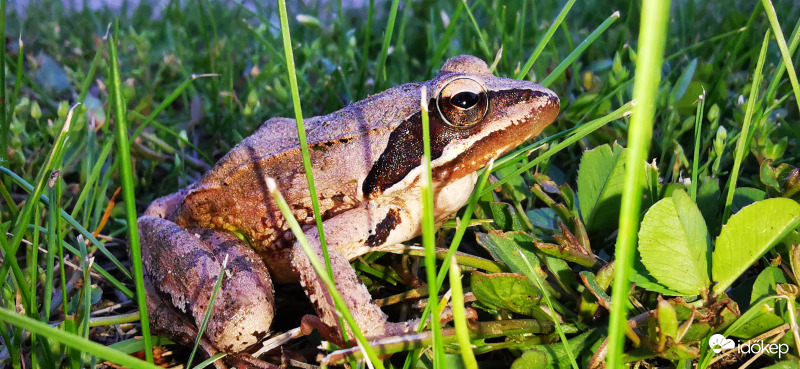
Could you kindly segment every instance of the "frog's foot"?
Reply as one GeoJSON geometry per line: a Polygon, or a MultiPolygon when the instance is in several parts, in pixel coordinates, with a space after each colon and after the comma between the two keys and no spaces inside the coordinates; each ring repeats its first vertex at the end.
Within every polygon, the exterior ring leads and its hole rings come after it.
{"type": "MultiPolygon", "coordinates": [[[[152,288],[147,291],[148,304],[155,304],[154,309],[164,309],[159,302],[165,303],[191,327],[199,327],[203,320],[220,273],[225,273],[221,287],[217,295],[203,338],[208,340],[209,347],[229,353],[241,352],[266,336],[273,317],[272,283],[264,265],[250,247],[231,233],[200,228],[185,229],[168,220],[151,216],[143,216],[139,220],[144,272],[152,288]],[[227,255],[228,263],[223,271],[222,264],[227,255]]],[[[175,320],[163,319],[153,324],[156,329],[180,336],[185,333],[174,332],[175,320]]],[[[213,350],[205,349],[207,354],[213,350]]]]}

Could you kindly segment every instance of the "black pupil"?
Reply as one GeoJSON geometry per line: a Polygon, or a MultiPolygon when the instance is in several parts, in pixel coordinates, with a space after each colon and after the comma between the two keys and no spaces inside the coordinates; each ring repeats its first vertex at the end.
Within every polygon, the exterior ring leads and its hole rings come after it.
{"type": "Polygon", "coordinates": [[[478,103],[479,99],[479,95],[475,93],[466,91],[465,92],[461,92],[457,94],[450,100],[451,104],[463,109],[467,109],[474,106],[478,103]]]}

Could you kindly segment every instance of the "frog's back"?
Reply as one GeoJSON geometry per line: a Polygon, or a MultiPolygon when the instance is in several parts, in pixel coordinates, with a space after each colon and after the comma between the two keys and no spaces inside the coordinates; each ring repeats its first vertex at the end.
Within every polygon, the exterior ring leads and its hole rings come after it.
{"type": "MultiPolygon", "coordinates": [[[[304,119],[308,143],[312,151],[316,148],[332,147],[339,143],[365,136],[379,138],[387,131],[391,131],[406,118],[418,110],[419,93],[422,83],[410,83],[392,88],[354,103],[338,111],[326,115],[304,119]]],[[[300,155],[299,142],[295,120],[288,118],[273,118],[268,120],[251,135],[238,144],[227,154],[204,176],[202,183],[209,185],[222,182],[234,176],[241,170],[248,170],[251,163],[258,162],[268,165],[279,157],[283,161],[300,155]]]]}
{"type": "MultiPolygon", "coordinates": [[[[240,231],[264,246],[278,242],[284,238],[286,226],[266,187],[266,178],[274,178],[298,220],[303,224],[313,224],[310,198],[299,146],[295,120],[286,118],[273,118],[264,123],[261,127],[231,150],[199,182],[187,189],[177,220],[181,225],[194,225],[240,231]]],[[[358,206],[365,201],[360,187],[372,166],[388,144],[389,133],[399,124],[418,109],[420,83],[414,83],[396,87],[353,104],[334,113],[305,120],[315,182],[321,210],[325,217],[330,217],[358,206]]]]}

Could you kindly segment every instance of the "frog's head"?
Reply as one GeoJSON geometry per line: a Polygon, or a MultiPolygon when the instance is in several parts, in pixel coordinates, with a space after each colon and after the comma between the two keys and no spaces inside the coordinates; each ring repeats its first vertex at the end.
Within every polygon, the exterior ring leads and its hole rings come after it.
{"type": "Polygon", "coordinates": [[[467,54],[448,59],[435,80],[432,97],[434,102],[429,115],[436,124],[446,126],[450,130],[461,131],[457,138],[449,141],[441,150],[443,160],[433,161],[435,174],[458,179],[481,168],[491,159],[495,159],[537,135],[547,126],[554,121],[559,112],[560,104],[558,96],[550,90],[532,82],[495,77],[482,60],[467,54]]]}
{"type": "MultiPolygon", "coordinates": [[[[544,128],[555,120],[560,108],[559,99],[555,93],[533,82],[495,77],[484,62],[474,56],[462,55],[447,60],[437,77],[423,84],[429,95],[428,112],[430,128],[433,180],[440,185],[460,179],[475,172],[487,163],[539,134],[544,128]]],[[[422,140],[421,111],[404,120],[391,134],[389,145],[383,153],[364,183],[364,194],[373,194],[405,188],[420,172],[420,159],[422,155],[422,140]]]]}

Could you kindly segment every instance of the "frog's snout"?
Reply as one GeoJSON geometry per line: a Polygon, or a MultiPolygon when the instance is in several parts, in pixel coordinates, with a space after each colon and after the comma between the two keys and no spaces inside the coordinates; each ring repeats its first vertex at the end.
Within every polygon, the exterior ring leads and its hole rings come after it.
{"type": "Polygon", "coordinates": [[[543,121],[547,121],[547,124],[552,123],[555,119],[560,111],[560,99],[553,91],[538,85],[537,84],[539,96],[538,95],[540,110],[540,114],[542,115],[543,121]]]}

